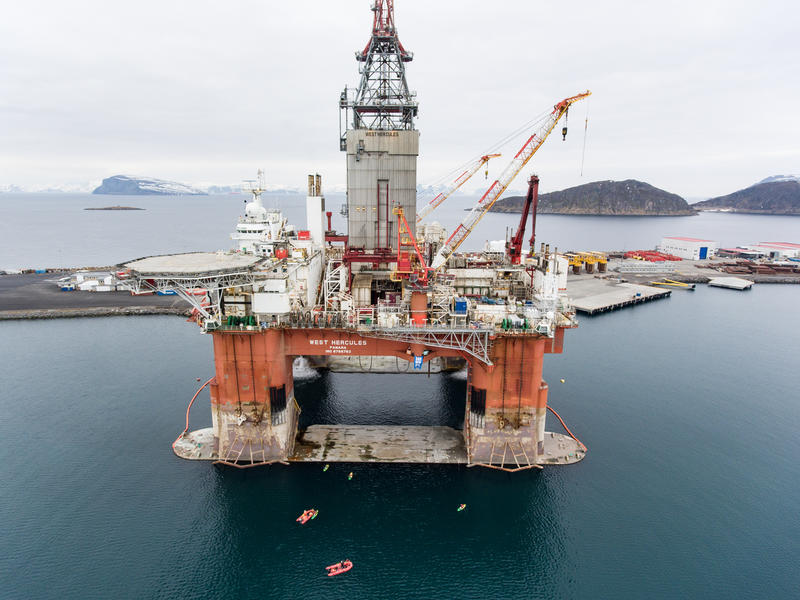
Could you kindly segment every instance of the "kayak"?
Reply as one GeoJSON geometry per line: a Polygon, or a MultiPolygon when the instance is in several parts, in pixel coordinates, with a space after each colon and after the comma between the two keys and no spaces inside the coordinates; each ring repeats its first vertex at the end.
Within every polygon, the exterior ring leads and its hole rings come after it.
{"type": "Polygon", "coordinates": [[[308,509],[301,514],[296,520],[298,522],[304,524],[310,520],[315,519],[319,511],[315,509],[308,509]]]}
{"type": "Polygon", "coordinates": [[[325,464],[324,469],[323,467],[323,472],[326,472],[329,468],[329,464],[325,464]]]}
{"type": "Polygon", "coordinates": [[[348,571],[353,568],[353,563],[349,559],[345,559],[345,560],[335,564],[326,567],[328,576],[334,576],[348,571]]]}
{"type": "Polygon", "coordinates": [[[353,474],[351,471],[348,475],[348,480],[352,480],[353,476],[353,474]]]}
{"type": "Polygon", "coordinates": [[[466,504],[465,504],[461,503],[457,509],[458,513],[459,512],[463,511],[466,507],[466,504]]]}

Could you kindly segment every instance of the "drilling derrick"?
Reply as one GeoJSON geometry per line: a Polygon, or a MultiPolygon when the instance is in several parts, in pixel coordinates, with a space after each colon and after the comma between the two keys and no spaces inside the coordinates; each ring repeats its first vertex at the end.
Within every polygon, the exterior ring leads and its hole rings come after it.
{"type": "Polygon", "coordinates": [[[347,131],[341,136],[340,149],[347,152],[347,192],[349,248],[376,257],[389,257],[396,249],[396,223],[392,210],[400,206],[406,214],[414,235],[416,220],[416,168],[419,134],[413,127],[419,107],[406,81],[405,66],[413,57],[399,41],[394,23],[393,0],[374,0],[372,34],[364,49],[355,53],[361,78],[357,90],[343,90],[340,100],[340,108],[343,112],[347,131]]]}

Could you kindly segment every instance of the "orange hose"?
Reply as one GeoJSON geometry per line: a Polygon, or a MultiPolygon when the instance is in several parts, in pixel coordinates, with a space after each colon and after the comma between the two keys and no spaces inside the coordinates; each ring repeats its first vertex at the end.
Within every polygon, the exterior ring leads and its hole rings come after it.
{"type": "Polygon", "coordinates": [[[214,380],[215,376],[205,382],[197,391],[192,398],[187,407],[186,414],[185,428],[172,444],[172,448],[174,449],[175,444],[182,438],[189,428],[189,415],[192,404],[203,389],[214,380]]]}
{"type": "Polygon", "coordinates": [[[587,447],[572,433],[558,413],[550,406],[548,404],[547,408],[558,418],[564,428],[567,432],[582,448],[584,452],[587,452],[587,447]]]}

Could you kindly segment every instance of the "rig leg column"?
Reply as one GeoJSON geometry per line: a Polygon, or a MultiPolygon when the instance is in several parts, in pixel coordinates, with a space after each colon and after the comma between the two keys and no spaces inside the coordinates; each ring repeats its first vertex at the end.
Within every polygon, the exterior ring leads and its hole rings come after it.
{"type": "Polygon", "coordinates": [[[543,454],[545,419],[547,396],[547,384],[542,381],[542,364],[546,344],[553,342],[549,339],[532,337],[501,337],[493,345],[491,358],[494,366],[490,368],[475,359],[468,362],[469,375],[468,379],[469,409],[465,425],[465,438],[470,445],[469,456],[473,464],[487,464],[513,470],[540,463],[539,458],[543,454]]]}
{"type": "Polygon", "coordinates": [[[411,321],[415,327],[424,327],[427,321],[427,293],[418,291],[414,291],[411,295],[410,307],[411,315],[411,321]]]}
{"type": "Polygon", "coordinates": [[[214,332],[216,382],[211,387],[212,418],[216,453],[220,461],[247,464],[286,460],[293,450],[299,411],[293,396],[292,357],[285,356],[282,330],[273,329],[254,333],[214,332]]]}

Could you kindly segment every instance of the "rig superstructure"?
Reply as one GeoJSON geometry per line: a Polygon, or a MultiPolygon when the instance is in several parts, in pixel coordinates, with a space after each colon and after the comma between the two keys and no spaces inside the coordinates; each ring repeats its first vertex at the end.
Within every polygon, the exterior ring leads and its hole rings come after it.
{"type": "MultiPolygon", "coordinates": [[[[267,210],[262,203],[263,180],[250,187],[252,197],[232,236],[236,243],[234,251],[149,257],[125,264],[137,290],[174,290],[193,305],[193,320],[214,339],[215,375],[209,381],[213,427],[195,436],[185,432],[173,447],[184,458],[202,458],[239,466],[303,460],[296,446],[299,406],[294,396],[292,363],[299,356],[394,356],[419,368],[435,357],[458,357],[466,360],[468,376],[463,430],[457,433],[460,446],[452,452],[426,453],[427,459],[514,470],[578,461],[586,450],[577,440],[545,432],[548,387],[542,378],[543,355],[562,352],[565,330],[577,325],[565,291],[569,260],[544,244],[534,253],[534,235],[527,255],[522,250],[526,216],[513,239],[479,253],[456,254],[456,249],[538,149],[570,105],[589,93],[559,101],[449,239],[440,225],[417,219],[416,175],[419,135],[413,124],[419,107],[406,82],[405,65],[413,58],[396,37],[392,0],[375,0],[371,41],[357,55],[362,80],[354,94],[345,89],[339,100],[348,124],[339,146],[347,153],[348,233],[332,231],[319,175],[308,175],[306,229],[294,229],[277,210],[267,210]],[[555,454],[545,448],[549,444],[562,448],[555,454]]],[[[485,155],[456,179],[449,194],[494,155],[485,155]]],[[[529,180],[528,206],[535,205],[538,177],[529,180]]],[[[425,211],[425,216],[445,199],[437,196],[425,211]]]]}

